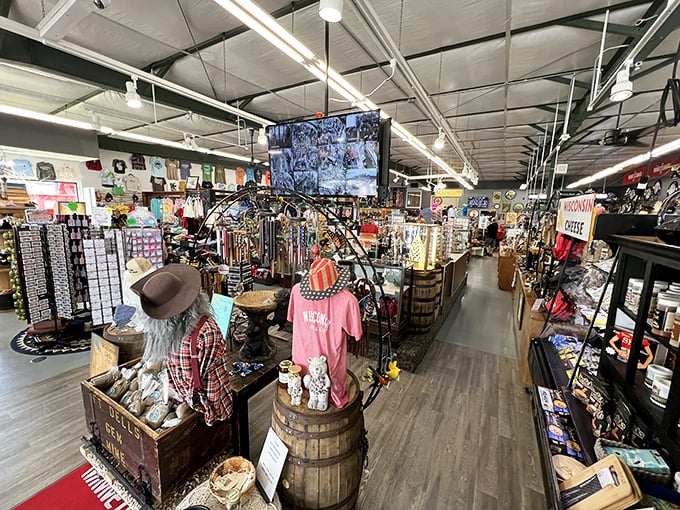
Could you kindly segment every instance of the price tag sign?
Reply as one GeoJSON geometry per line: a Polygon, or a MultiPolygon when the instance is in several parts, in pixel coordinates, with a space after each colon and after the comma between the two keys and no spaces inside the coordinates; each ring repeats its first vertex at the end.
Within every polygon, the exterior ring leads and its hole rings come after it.
{"type": "Polygon", "coordinates": [[[268,504],[272,502],[283,468],[288,452],[288,448],[270,426],[256,470],[256,482],[261,491],[266,497],[268,504]]]}

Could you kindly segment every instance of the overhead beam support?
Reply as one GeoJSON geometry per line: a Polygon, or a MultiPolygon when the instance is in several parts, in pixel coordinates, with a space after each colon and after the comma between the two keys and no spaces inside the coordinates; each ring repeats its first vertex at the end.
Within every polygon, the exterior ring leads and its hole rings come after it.
{"type": "MultiPolygon", "coordinates": [[[[95,87],[105,90],[125,91],[125,82],[130,80],[128,75],[94,63],[42,44],[38,41],[14,34],[0,31],[5,34],[4,43],[0,49],[0,58],[19,63],[37,66],[60,75],[71,77],[90,84],[95,87]]],[[[239,121],[258,130],[261,125],[242,118],[238,119],[236,115],[230,113],[202,102],[160,87],[156,87],[155,94],[157,103],[182,110],[191,111],[200,115],[235,124],[239,121]]],[[[140,95],[151,102],[151,94],[141,94],[146,91],[139,90],[140,95]]]]}
{"type": "MultiPolygon", "coordinates": [[[[587,19],[573,19],[560,24],[567,26],[601,32],[604,27],[604,23],[599,21],[587,19]]],[[[639,27],[623,25],[609,22],[607,25],[607,32],[628,37],[637,35],[643,30],[639,27]]]]}
{"type": "MultiPolygon", "coordinates": [[[[546,78],[547,80],[571,86],[571,79],[566,78],[562,76],[553,76],[546,78]]],[[[574,83],[576,87],[582,88],[587,90],[591,87],[590,83],[578,80],[575,80],[574,83]]],[[[554,108],[553,111],[554,114],[554,108]]]]}

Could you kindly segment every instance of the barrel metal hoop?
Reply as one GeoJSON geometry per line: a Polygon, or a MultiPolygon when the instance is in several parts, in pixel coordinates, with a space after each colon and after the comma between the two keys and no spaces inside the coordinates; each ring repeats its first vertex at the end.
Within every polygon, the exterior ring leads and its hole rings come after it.
{"type": "Polygon", "coordinates": [[[355,423],[350,421],[345,425],[343,427],[323,432],[310,432],[302,431],[292,428],[283,422],[276,412],[272,416],[278,426],[282,428],[287,434],[299,439],[324,439],[337,436],[350,430],[355,427],[355,423]]]}
{"type": "Polygon", "coordinates": [[[298,466],[313,467],[325,467],[337,464],[353,455],[359,455],[361,458],[361,450],[357,448],[349,450],[337,456],[320,459],[304,459],[288,454],[288,463],[298,466]]]}
{"type": "MultiPolygon", "coordinates": [[[[349,494],[345,499],[338,503],[328,506],[324,507],[320,507],[316,510],[338,510],[345,507],[349,503],[354,499],[358,498],[358,493],[354,492],[349,494]]],[[[305,510],[301,507],[294,506],[290,507],[294,510],[305,510]]]]}

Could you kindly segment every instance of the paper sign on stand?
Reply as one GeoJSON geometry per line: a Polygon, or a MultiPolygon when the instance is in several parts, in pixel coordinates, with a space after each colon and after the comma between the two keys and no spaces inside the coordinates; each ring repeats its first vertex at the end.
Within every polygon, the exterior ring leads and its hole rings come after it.
{"type": "Polygon", "coordinates": [[[266,496],[267,503],[272,503],[288,452],[288,448],[270,426],[256,470],[256,482],[262,494],[266,496]]]}
{"type": "Polygon", "coordinates": [[[93,333],[91,339],[90,377],[103,373],[109,370],[110,367],[118,365],[119,351],[119,347],[96,334],[93,333]]]}
{"type": "Polygon", "coordinates": [[[225,339],[228,338],[228,333],[233,307],[233,303],[234,301],[232,297],[225,296],[220,294],[214,293],[212,297],[211,305],[213,310],[213,316],[225,339]]]}
{"type": "Polygon", "coordinates": [[[593,223],[595,202],[596,198],[596,194],[589,194],[587,195],[581,195],[560,200],[557,221],[557,231],[583,241],[589,241],[593,223]]]}

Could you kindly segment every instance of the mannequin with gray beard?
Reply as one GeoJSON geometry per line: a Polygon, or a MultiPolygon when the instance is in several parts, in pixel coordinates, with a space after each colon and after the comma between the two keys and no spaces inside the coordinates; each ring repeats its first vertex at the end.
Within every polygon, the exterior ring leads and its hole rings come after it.
{"type": "Polygon", "coordinates": [[[228,372],[227,353],[225,341],[219,328],[211,316],[212,310],[207,296],[201,289],[201,277],[199,271],[190,266],[182,264],[170,264],[147,275],[130,287],[139,297],[144,316],[139,319],[146,336],[145,359],[166,360],[171,388],[193,409],[203,414],[206,424],[211,425],[215,422],[229,419],[232,414],[233,405],[228,372]]]}

